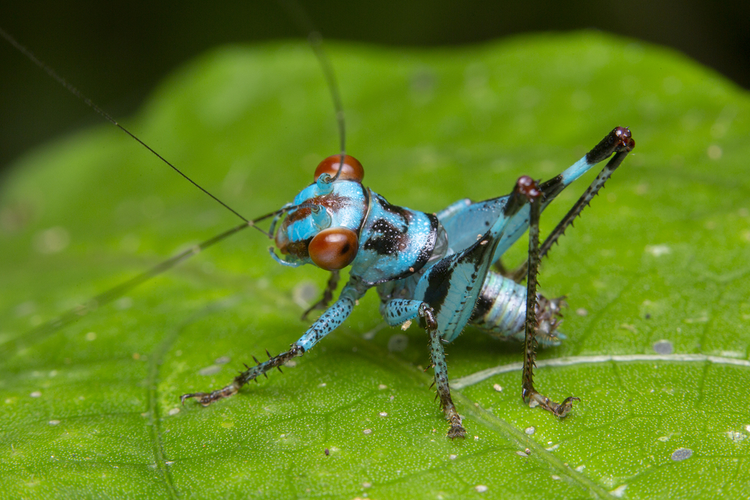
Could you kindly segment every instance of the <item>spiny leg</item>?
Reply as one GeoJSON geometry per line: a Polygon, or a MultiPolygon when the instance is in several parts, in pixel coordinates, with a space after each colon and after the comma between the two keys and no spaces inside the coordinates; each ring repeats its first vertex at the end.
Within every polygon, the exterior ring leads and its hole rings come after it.
{"type": "Polygon", "coordinates": [[[303,336],[294,343],[288,351],[273,357],[266,351],[269,357],[268,361],[260,362],[254,357],[257,365],[253,367],[249,367],[238,375],[230,384],[223,388],[209,392],[201,392],[185,394],[181,396],[182,403],[191,398],[197,399],[200,404],[207,406],[216,401],[236,394],[242,386],[252,380],[256,380],[261,375],[266,376],[266,372],[274,368],[281,370],[280,366],[295,357],[300,356],[307,352],[319,341],[342,324],[352,311],[355,304],[362,295],[351,281],[343,289],[338,300],[321,315],[308,329],[303,336]]]}
{"type": "Polygon", "coordinates": [[[538,405],[563,419],[571,409],[573,402],[580,398],[568,397],[561,403],[557,403],[537,392],[533,385],[533,370],[537,344],[536,336],[537,326],[536,308],[537,297],[536,293],[538,269],[540,261],[573,221],[591,201],[630,151],[636,146],[629,129],[617,127],[586,155],[586,161],[590,164],[597,163],[615,153],[593,182],[546,239],[543,245],[539,248],[539,220],[543,198],[548,199],[553,198],[565,186],[560,176],[529,191],[530,215],[529,228],[529,259],[518,269],[527,271],[527,317],[525,325],[524,364],[522,383],[522,398],[531,405],[538,405]]]}
{"type": "Polygon", "coordinates": [[[418,316],[424,325],[429,338],[429,345],[432,365],[434,369],[434,380],[433,385],[437,385],[437,395],[440,399],[441,406],[447,419],[450,423],[450,428],[447,434],[448,438],[464,438],[466,433],[461,424],[461,419],[451,398],[443,342],[439,332],[434,310],[425,303],[419,300],[405,299],[392,299],[385,304],[383,317],[390,326],[397,326],[418,316]]]}
{"type": "MultiPolygon", "coordinates": [[[[634,149],[635,143],[628,128],[616,127],[585,156],[586,160],[592,164],[602,161],[614,153],[612,157],[583,194],[548,236],[539,249],[539,259],[544,258],[552,247],[564,233],[568,226],[572,226],[574,219],[579,216],[603,187],[607,181],[622,162],[627,154],[634,149]]],[[[555,197],[565,187],[559,176],[543,183],[539,188],[545,200],[555,197]]],[[[502,275],[519,283],[528,275],[528,260],[513,270],[507,270],[499,263],[502,275]]]]}
{"type": "MultiPolygon", "coordinates": [[[[588,154],[593,162],[602,160],[610,155],[614,150],[614,154],[591,184],[545,240],[539,251],[541,260],[546,255],[551,247],[564,233],[568,226],[572,225],[574,220],[593,199],[604,186],[606,182],[622,162],[629,152],[634,149],[635,143],[628,128],[617,127],[598,145],[588,154]]],[[[540,188],[546,197],[546,182],[540,188]]]]}
{"type": "Polygon", "coordinates": [[[450,425],[447,436],[452,439],[465,437],[466,432],[462,425],[461,418],[456,409],[451,397],[447,369],[447,365],[442,341],[437,327],[437,323],[431,308],[425,304],[421,304],[419,314],[423,319],[429,338],[430,355],[434,369],[434,380],[437,390],[437,394],[440,400],[441,406],[450,425]]]}
{"type": "Polygon", "coordinates": [[[267,377],[266,372],[276,367],[281,372],[281,365],[293,358],[301,355],[305,352],[302,347],[296,344],[292,344],[291,349],[276,356],[272,356],[266,351],[269,358],[267,361],[260,362],[253,356],[257,364],[251,368],[245,365],[247,369],[234,378],[233,382],[225,387],[208,393],[202,392],[186,394],[182,395],[180,399],[183,404],[187,399],[196,398],[201,405],[207,406],[216,401],[236,394],[242,386],[252,380],[257,381],[257,377],[263,375],[267,377]]]}
{"type": "Polygon", "coordinates": [[[561,403],[557,403],[536,391],[533,384],[533,369],[535,365],[535,360],[537,343],[536,334],[538,325],[537,316],[537,297],[536,293],[538,268],[540,259],[539,248],[539,222],[542,200],[542,195],[536,184],[532,181],[525,193],[530,204],[528,273],[527,278],[527,294],[524,351],[524,362],[522,380],[522,398],[531,406],[538,405],[561,418],[565,417],[572,408],[572,403],[580,399],[575,397],[568,397],[561,403]]]}
{"type": "Polygon", "coordinates": [[[339,270],[333,270],[327,282],[323,295],[317,302],[312,305],[302,314],[301,319],[304,321],[311,312],[318,309],[326,309],[333,298],[333,293],[336,289],[340,278],[340,274],[339,270]]]}

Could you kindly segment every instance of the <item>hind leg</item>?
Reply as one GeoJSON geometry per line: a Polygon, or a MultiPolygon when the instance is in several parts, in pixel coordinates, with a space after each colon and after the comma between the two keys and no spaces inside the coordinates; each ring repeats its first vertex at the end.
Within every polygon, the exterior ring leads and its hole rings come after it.
{"type": "Polygon", "coordinates": [[[522,398],[531,406],[539,406],[561,418],[565,417],[571,409],[574,401],[580,401],[577,397],[568,397],[560,403],[556,403],[536,390],[533,383],[533,369],[535,362],[537,343],[536,337],[538,328],[537,307],[537,296],[536,291],[537,285],[538,267],[540,259],[539,244],[539,221],[542,199],[541,192],[534,188],[529,190],[530,217],[529,228],[529,246],[526,303],[526,309],[524,351],[524,362],[522,380],[522,398]]]}

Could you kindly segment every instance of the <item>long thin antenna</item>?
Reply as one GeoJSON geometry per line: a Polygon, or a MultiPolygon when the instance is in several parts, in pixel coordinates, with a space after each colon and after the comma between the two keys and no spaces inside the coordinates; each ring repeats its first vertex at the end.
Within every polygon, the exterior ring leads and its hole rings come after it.
{"type": "Polygon", "coordinates": [[[83,303],[65,312],[58,317],[40,325],[22,336],[11,340],[0,345],[0,353],[14,347],[17,348],[21,345],[39,341],[63,327],[80,318],[121,297],[147,281],[169,270],[191,257],[224,240],[248,227],[254,227],[270,238],[274,237],[256,225],[257,223],[285,212],[299,208],[298,206],[289,206],[238,225],[195,245],[135,276],[95,296],[83,303]]]}
{"type": "MultiPolygon", "coordinates": [[[[163,273],[189,258],[248,227],[253,227],[271,239],[274,235],[255,225],[261,221],[301,207],[299,206],[287,206],[252,220],[248,220],[198,184],[124,127],[45,63],[39,59],[28,49],[15,40],[12,36],[0,28],[0,35],[52,78],[103,117],[131,137],[196,187],[241,219],[243,223],[206,240],[162,262],[132,278],[95,296],[83,304],[64,313],[60,316],[32,330],[25,335],[0,345],[0,351],[26,343],[41,340],[59,329],[106,304],[110,303],[147,281],[163,273]]],[[[345,125],[343,108],[337,83],[333,69],[322,47],[322,38],[299,5],[287,0],[279,0],[287,9],[291,17],[295,19],[300,27],[308,32],[308,40],[322,68],[334,104],[339,132],[341,155],[339,169],[334,180],[338,177],[343,168],[345,156],[345,125]]]]}
{"type": "Polygon", "coordinates": [[[138,286],[156,276],[165,272],[190,257],[242,230],[251,226],[253,222],[243,223],[198,244],[164,261],[128,280],[93,297],[84,303],[67,311],[60,316],[39,326],[21,337],[12,340],[4,344],[0,345],[0,349],[6,350],[10,347],[18,347],[23,344],[38,341],[74,321],[121,297],[138,286]]]}
{"type": "Polygon", "coordinates": [[[167,160],[139,138],[118,122],[110,115],[98,106],[78,89],[58,74],[49,66],[34,55],[31,51],[21,44],[7,32],[0,28],[0,35],[4,38],[43,71],[100,115],[136,141],[154,155],[201,191],[245,222],[250,221],[198,184],[174,165],[167,160]]]}
{"type": "Polygon", "coordinates": [[[324,50],[322,44],[323,37],[316,28],[309,17],[299,4],[291,0],[278,0],[279,2],[298,26],[307,36],[308,41],[320,65],[329,88],[335,111],[335,117],[337,122],[340,142],[340,157],[339,169],[333,180],[335,181],[339,176],[343,168],[346,152],[346,131],[344,110],[337,81],[333,67],[324,50]]]}
{"type": "Polygon", "coordinates": [[[322,46],[322,37],[318,31],[311,31],[308,37],[309,42],[315,54],[321,65],[326,80],[328,84],[335,109],[340,141],[340,150],[342,155],[345,155],[346,143],[345,120],[343,107],[337,82],[333,68],[322,46]]]}

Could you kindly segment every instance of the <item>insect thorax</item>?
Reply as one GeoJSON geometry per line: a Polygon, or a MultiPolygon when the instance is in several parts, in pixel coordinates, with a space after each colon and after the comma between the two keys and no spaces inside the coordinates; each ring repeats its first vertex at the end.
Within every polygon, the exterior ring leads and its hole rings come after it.
{"type": "Polygon", "coordinates": [[[351,273],[361,278],[365,283],[372,285],[406,278],[414,275],[424,268],[427,263],[434,259],[437,243],[444,238],[439,238],[439,234],[444,232],[436,216],[402,207],[391,205],[385,198],[369,190],[370,196],[368,213],[360,234],[360,250],[352,265],[351,273]]]}

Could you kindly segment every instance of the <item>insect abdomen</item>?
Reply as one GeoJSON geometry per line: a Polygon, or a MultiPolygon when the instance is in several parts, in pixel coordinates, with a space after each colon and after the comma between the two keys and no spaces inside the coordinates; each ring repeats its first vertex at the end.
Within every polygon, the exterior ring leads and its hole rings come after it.
{"type": "Polygon", "coordinates": [[[476,302],[471,322],[498,337],[510,337],[519,334],[522,340],[526,306],[526,287],[519,284],[494,272],[488,272],[479,297],[476,302]]]}
{"type": "MultiPolygon", "coordinates": [[[[524,326],[526,314],[526,286],[519,284],[512,280],[490,271],[485,280],[479,297],[475,305],[471,320],[473,324],[483,329],[492,335],[503,340],[514,339],[522,341],[524,337],[524,326]]],[[[560,309],[564,304],[563,298],[548,299],[538,294],[537,313],[538,324],[537,331],[537,339],[541,345],[558,345],[565,336],[557,331],[561,316],[560,309]]]]}

